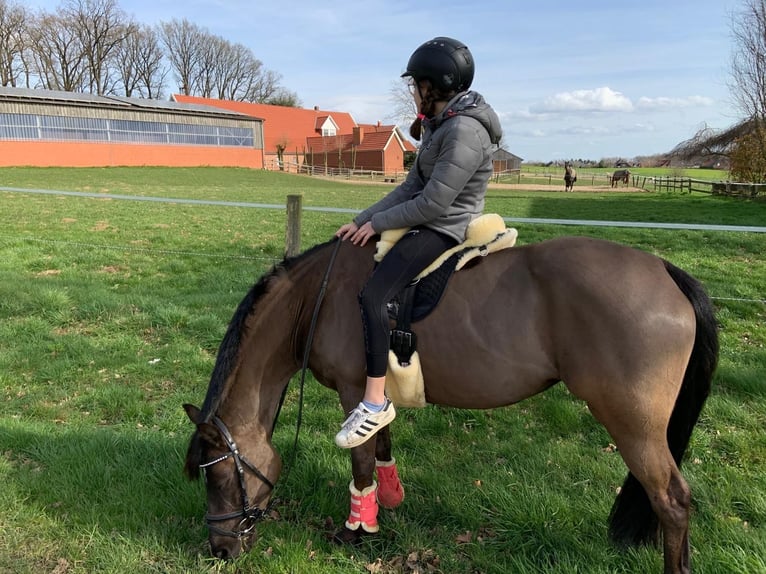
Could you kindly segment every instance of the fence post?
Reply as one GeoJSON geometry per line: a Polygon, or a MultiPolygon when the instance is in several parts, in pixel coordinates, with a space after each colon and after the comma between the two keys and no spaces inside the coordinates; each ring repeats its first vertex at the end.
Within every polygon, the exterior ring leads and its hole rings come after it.
{"type": "Polygon", "coordinates": [[[301,217],[302,213],[302,195],[298,194],[291,194],[287,196],[287,223],[286,227],[285,252],[285,257],[292,257],[298,255],[300,251],[301,217]]]}

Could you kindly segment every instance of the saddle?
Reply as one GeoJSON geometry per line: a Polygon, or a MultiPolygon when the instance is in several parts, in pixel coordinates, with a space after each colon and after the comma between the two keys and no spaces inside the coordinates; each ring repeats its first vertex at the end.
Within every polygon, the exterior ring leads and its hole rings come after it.
{"type": "MultiPolygon", "coordinates": [[[[389,318],[397,323],[392,331],[386,387],[387,394],[398,407],[422,407],[426,405],[424,385],[417,348],[417,336],[411,329],[411,325],[427,317],[437,305],[443,296],[452,273],[464,268],[473,259],[514,246],[518,233],[516,229],[506,227],[502,218],[496,214],[485,214],[474,220],[468,227],[464,242],[446,251],[424,270],[400,293],[388,305],[389,318]]],[[[409,229],[383,231],[380,241],[376,245],[375,261],[379,262],[392,247],[409,229]]]]}

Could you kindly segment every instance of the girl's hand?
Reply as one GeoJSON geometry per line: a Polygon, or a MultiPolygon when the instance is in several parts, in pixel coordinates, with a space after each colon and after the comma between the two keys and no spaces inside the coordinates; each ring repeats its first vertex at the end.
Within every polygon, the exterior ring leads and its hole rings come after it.
{"type": "Polygon", "coordinates": [[[358,229],[358,227],[355,223],[351,222],[343,225],[336,231],[335,236],[340,238],[341,240],[345,240],[352,236],[358,229]]]}
{"type": "Polygon", "coordinates": [[[360,227],[353,223],[343,224],[334,235],[344,241],[348,239],[355,245],[364,246],[370,238],[377,235],[370,222],[365,223],[360,227]]]}
{"type": "Polygon", "coordinates": [[[354,245],[364,246],[370,238],[376,235],[376,233],[371,224],[372,223],[368,221],[356,230],[351,236],[351,240],[354,245]]]}

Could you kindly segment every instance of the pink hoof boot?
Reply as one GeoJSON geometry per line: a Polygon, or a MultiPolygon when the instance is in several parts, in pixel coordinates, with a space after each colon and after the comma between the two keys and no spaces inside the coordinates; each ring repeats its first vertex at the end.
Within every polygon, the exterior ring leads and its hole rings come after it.
{"type": "Polygon", "coordinates": [[[365,532],[372,533],[378,532],[379,528],[377,520],[378,508],[378,503],[376,497],[377,484],[373,481],[372,485],[360,491],[356,489],[352,480],[349,486],[351,497],[350,513],[345,525],[347,529],[355,531],[361,527],[365,532]]]}
{"type": "Polygon", "coordinates": [[[377,496],[378,501],[384,508],[395,508],[404,500],[404,491],[397,472],[396,462],[393,457],[390,461],[386,462],[376,461],[376,468],[379,485],[377,496]]]}

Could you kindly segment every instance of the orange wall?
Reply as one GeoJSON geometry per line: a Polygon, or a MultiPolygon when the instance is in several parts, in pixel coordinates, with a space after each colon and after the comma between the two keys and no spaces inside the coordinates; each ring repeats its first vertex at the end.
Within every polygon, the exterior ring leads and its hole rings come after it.
{"type": "Polygon", "coordinates": [[[263,168],[263,150],[254,148],[157,145],[136,144],[61,142],[0,141],[0,167],[19,166],[52,167],[56,166],[77,167],[122,166],[175,166],[180,167],[203,166],[227,166],[257,168],[263,168]]]}

